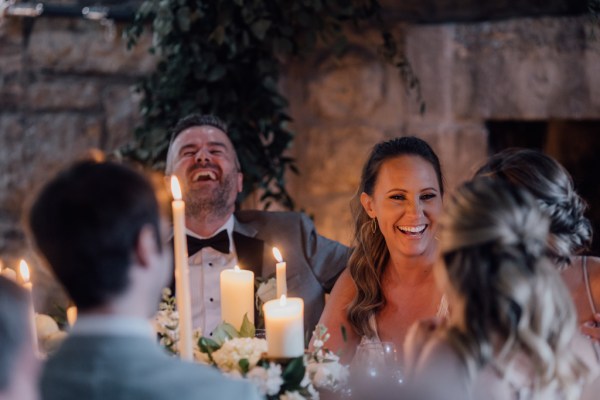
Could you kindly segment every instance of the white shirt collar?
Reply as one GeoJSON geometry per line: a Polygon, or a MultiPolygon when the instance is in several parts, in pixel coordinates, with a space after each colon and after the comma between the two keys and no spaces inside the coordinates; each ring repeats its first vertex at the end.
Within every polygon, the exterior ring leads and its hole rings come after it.
{"type": "Polygon", "coordinates": [[[123,336],[133,336],[154,339],[155,334],[149,321],[142,318],[111,315],[83,315],[79,314],[76,322],[70,331],[70,335],[100,335],[123,336]]]}

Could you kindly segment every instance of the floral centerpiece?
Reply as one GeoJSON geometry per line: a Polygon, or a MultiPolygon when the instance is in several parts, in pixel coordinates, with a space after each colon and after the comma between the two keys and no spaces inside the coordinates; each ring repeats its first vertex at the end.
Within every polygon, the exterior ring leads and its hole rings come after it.
{"type": "MultiPolygon", "coordinates": [[[[194,358],[198,362],[214,366],[227,375],[247,379],[256,385],[259,391],[269,399],[289,400],[294,399],[319,399],[318,389],[336,391],[345,385],[348,375],[348,368],[340,364],[338,356],[323,346],[329,337],[326,327],[317,326],[314,333],[314,350],[301,357],[284,360],[275,360],[267,358],[267,341],[262,338],[256,338],[255,326],[245,317],[239,332],[231,324],[223,323],[213,331],[212,338],[203,337],[197,332],[196,346],[194,350],[194,358]]],[[[170,296],[170,292],[164,292],[162,302],[154,322],[161,344],[172,353],[177,354],[178,330],[178,316],[175,307],[175,300],[170,296]]]]}

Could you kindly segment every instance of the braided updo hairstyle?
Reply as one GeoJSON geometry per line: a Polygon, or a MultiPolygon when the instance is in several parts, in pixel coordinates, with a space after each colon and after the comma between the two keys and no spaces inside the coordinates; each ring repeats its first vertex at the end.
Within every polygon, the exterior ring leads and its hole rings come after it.
{"type": "Polygon", "coordinates": [[[571,263],[571,256],[581,253],[589,247],[592,239],[592,230],[590,221],[583,215],[587,207],[583,199],[575,192],[572,179],[568,172],[554,159],[536,150],[514,148],[501,151],[493,156],[476,172],[475,177],[484,176],[503,179],[513,184],[527,189],[538,201],[550,218],[550,235],[548,239],[549,253],[550,258],[561,268],[571,263]]]}
{"type": "Polygon", "coordinates": [[[556,384],[561,392],[569,396],[576,389],[581,375],[585,373],[585,366],[571,353],[570,344],[576,330],[576,314],[571,298],[556,269],[545,256],[549,222],[530,194],[522,189],[499,180],[477,178],[458,188],[446,206],[445,212],[440,221],[440,245],[447,288],[464,300],[464,308],[454,309],[453,321],[459,321],[447,330],[448,341],[462,358],[472,378],[475,372],[491,362],[502,373],[516,352],[524,354],[531,360],[535,388],[540,390],[556,384]]]}

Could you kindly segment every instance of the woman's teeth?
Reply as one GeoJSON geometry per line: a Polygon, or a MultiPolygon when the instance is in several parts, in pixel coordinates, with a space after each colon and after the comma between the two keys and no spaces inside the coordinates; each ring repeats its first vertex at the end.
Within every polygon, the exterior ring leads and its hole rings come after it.
{"type": "Polygon", "coordinates": [[[427,227],[426,223],[425,225],[411,226],[397,226],[398,230],[399,230],[404,233],[413,234],[419,234],[423,232],[427,227]]]}

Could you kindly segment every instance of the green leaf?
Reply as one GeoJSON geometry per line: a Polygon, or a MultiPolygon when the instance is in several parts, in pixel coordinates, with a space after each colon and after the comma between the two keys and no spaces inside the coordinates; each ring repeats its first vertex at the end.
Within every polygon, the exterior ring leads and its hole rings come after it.
{"type": "Polygon", "coordinates": [[[201,352],[210,354],[211,353],[219,349],[222,346],[210,338],[202,337],[198,340],[198,345],[201,351],[201,352]]]}
{"type": "Polygon", "coordinates": [[[252,24],[251,26],[251,30],[254,35],[259,39],[261,40],[261,41],[265,39],[266,33],[269,28],[271,25],[271,21],[264,19],[260,19],[252,24]]]}
{"type": "Polygon", "coordinates": [[[244,316],[241,328],[239,333],[240,337],[249,338],[254,338],[255,336],[255,327],[253,323],[249,321],[247,314],[244,314],[244,316]]]}
{"type": "Polygon", "coordinates": [[[282,373],[282,378],[285,382],[284,386],[291,388],[295,388],[300,386],[300,384],[304,377],[305,373],[305,368],[304,363],[303,356],[294,358],[290,361],[282,373]]]}
{"type": "Polygon", "coordinates": [[[216,64],[214,67],[210,72],[207,77],[208,82],[213,82],[217,81],[223,77],[226,73],[226,69],[221,65],[216,64]]]}
{"type": "Polygon", "coordinates": [[[250,363],[249,363],[248,359],[244,358],[239,360],[238,364],[240,368],[243,375],[247,374],[249,370],[250,363]]]}
{"type": "Polygon", "coordinates": [[[177,21],[180,28],[183,32],[188,32],[190,29],[191,24],[190,13],[190,9],[187,7],[181,7],[177,12],[177,21]]]}
{"type": "Polygon", "coordinates": [[[240,337],[238,331],[229,323],[224,322],[217,326],[217,327],[213,332],[213,337],[215,342],[222,344],[227,340],[235,338],[240,337]]]}

